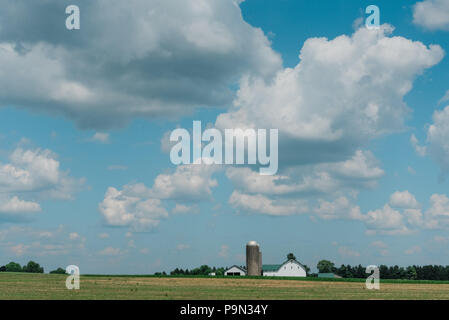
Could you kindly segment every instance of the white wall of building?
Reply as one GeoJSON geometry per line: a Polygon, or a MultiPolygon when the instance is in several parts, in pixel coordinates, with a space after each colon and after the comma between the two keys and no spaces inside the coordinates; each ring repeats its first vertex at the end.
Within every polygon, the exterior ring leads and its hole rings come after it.
{"type": "Polygon", "coordinates": [[[265,276],[270,276],[277,277],[275,276],[284,277],[307,277],[306,272],[304,268],[299,264],[293,261],[289,261],[284,264],[283,264],[279,270],[275,272],[271,271],[267,272],[263,272],[264,277],[265,276]]]}
{"type": "Polygon", "coordinates": [[[244,276],[245,274],[245,272],[239,268],[235,266],[234,266],[229,269],[225,271],[224,275],[226,276],[231,275],[236,275],[236,273],[241,274],[239,275],[244,276]]]}

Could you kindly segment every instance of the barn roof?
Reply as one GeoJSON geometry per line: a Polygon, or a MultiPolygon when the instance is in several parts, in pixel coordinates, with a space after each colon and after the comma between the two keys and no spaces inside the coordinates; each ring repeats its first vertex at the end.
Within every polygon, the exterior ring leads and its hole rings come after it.
{"type": "Polygon", "coordinates": [[[278,271],[280,269],[281,265],[279,264],[272,264],[268,265],[262,265],[262,270],[265,271],[278,271]]]}
{"type": "Polygon", "coordinates": [[[226,272],[235,267],[236,268],[237,268],[246,273],[246,268],[235,265],[234,265],[230,267],[225,270],[225,272],[226,272]]]}
{"type": "Polygon", "coordinates": [[[303,268],[305,269],[304,265],[301,264],[301,263],[294,259],[291,259],[286,261],[281,264],[277,264],[263,265],[261,270],[269,272],[277,271],[284,265],[289,262],[293,262],[299,265],[303,268]]]}
{"type": "Polygon", "coordinates": [[[341,277],[333,273],[318,273],[318,277],[321,278],[341,278],[341,277]]]}

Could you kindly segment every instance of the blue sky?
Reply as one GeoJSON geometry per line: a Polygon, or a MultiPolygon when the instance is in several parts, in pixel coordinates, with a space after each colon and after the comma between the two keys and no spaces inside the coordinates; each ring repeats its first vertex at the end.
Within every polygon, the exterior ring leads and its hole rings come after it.
{"type": "Polygon", "coordinates": [[[238,5],[231,1],[183,1],[184,10],[180,11],[178,1],[132,1],[126,4],[118,0],[106,7],[103,1],[48,1],[45,5],[8,0],[0,16],[0,189],[0,264],[36,260],[48,270],[75,263],[83,273],[117,273],[140,274],[202,265],[227,266],[244,263],[244,246],[250,239],[260,242],[264,263],[280,263],[290,251],[314,270],[319,259],[329,259],[339,264],[448,264],[449,222],[448,178],[449,140],[449,91],[449,4],[444,0],[408,1],[379,1],[382,28],[370,31],[364,27],[365,9],[372,1],[246,0],[238,5]],[[280,129],[279,170],[276,176],[261,176],[254,167],[192,165],[176,167],[170,162],[168,134],[177,127],[191,130],[194,119],[219,129],[241,127],[280,129]],[[81,12],[81,30],[65,29],[65,6],[77,3],[81,12]]]}

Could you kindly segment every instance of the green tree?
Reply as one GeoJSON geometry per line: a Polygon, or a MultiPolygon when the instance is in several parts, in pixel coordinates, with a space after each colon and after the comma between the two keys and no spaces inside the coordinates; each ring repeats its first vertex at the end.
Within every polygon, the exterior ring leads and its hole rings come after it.
{"type": "Polygon", "coordinates": [[[287,256],[287,260],[296,260],[296,258],[294,254],[292,253],[288,253],[287,256]]]}
{"type": "Polygon", "coordinates": [[[311,270],[310,269],[307,265],[303,265],[304,268],[306,272],[306,275],[309,275],[311,270]]]}
{"type": "Polygon", "coordinates": [[[50,274],[66,274],[66,271],[62,268],[57,268],[56,270],[50,271],[50,274]]]}
{"type": "Polygon", "coordinates": [[[336,270],[333,262],[326,260],[320,260],[317,265],[317,269],[318,269],[320,273],[328,273],[335,272],[335,270],[336,270]]]}
{"type": "Polygon", "coordinates": [[[34,273],[44,273],[44,269],[37,263],[33,261],[29,261],[27,265],[23,267],[23,272],[34,273]]]}
{"type": "Polygon", "coordinates": [[[222,266],[221,268],[217,268],[216,273],[217,276],[223,276],[225,271],[225,270],[222,266]]]}
{"type": "Polygon", "coordinates": [[[1,266],[0,268],[0,272],[6,272],[6,266],[1,266]]]}
{"type": "Polygon", "coordinates": [[[345,277],[347,272],[346,266],[342,264],[338,269],[337,267],[336,274],[342,277],[345,277]]]}
{"type": "Polygon", "coordinates": [[[10,262],[5,266],[6,268],[6,272],[22,272],[22,266],[21,268],[20,264],[14,262],[10,262]]]}
{"type": "Polygon", "coordinates": [[[406,276],[408,279],[415,280],[418,278],[417,272],[414,266],[409,266],[408,268],[407,266],[406,272],[406,276]]]}

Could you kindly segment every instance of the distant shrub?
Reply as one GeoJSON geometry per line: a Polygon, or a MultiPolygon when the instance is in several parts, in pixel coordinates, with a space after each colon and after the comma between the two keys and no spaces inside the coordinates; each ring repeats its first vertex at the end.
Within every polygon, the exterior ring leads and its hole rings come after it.
{"type": "Polygon", "coordinates": [[[14,262],[10,262],[5,266],[6,272],[21,272],[23,271],[21,266],[20,265],[20,264],[14,262]]]}
{"type": "Polygon", "coordinates": [[[66,271],[62,268],[57,268],[56,270],[50,271],[50,274],[66,274],[66,271]]]}
{"type": "Polygon", "coordinates": [[[44,273],[44,269],[37,263],[33,261],[29,261],[27,265],[23,267],[23,272],[32,273],[44,273]]]}

